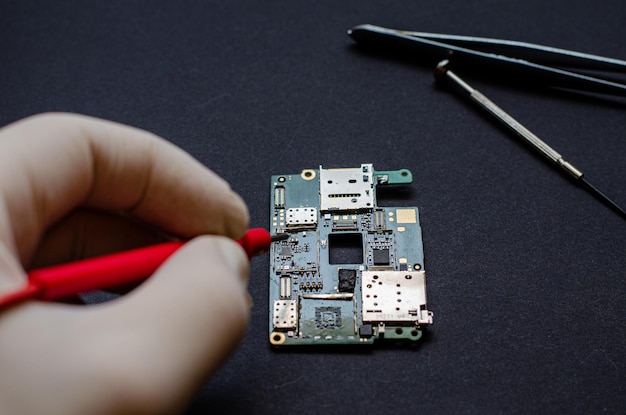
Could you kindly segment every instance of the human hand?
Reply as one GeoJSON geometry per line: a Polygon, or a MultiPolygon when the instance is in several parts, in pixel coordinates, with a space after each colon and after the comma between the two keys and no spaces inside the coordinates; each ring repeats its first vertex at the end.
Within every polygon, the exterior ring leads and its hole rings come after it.
{"type": "Polygon", "coordinates": [[[135,247],[161,241],[164,234],[193,239],[166,261],[152,277],[135,290],[117,300],[88,307],[56,303],[26,302],[0,312],[0,414],[162,414],[179,412],[203,382],[232,351],[245,332],[248,316],[247,285],[248,261],[243,250],[232,240],[244,235],[249,217],[244,203],[223,180],[176,147],[147,132],[101,120],[71,114],[48,114],[32,117],[0,129],[0,296],[24,285],[27,269],[135,247]]]}

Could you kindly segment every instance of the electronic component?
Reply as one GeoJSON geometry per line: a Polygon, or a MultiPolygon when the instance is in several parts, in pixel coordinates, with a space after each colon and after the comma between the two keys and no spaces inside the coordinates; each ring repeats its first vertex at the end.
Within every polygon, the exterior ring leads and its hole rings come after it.
{"type": "Polygon", "coordinates": [[[291,300],[287,301],[274,301],[273,320],[273,326],[278,329],[295,329],[297,322],[297,317],[296,304],[295,300],[291,300]]]}
{"type": "Polygon", "coordinates": [[[373,252],[373,264],[376,265],[389,265],[390,263],[389,253],[389,249],[374,249],[373,252]]]}
{"type": "Polygon", "coordinates": [[[425,271],[406,272],[398,271],[363,271],[361,281],[361,292],[363,308],[362,315],[363,322],[377,322],[388,320],[399,322],[412,322],[416,321],[420,324],[430,324],[432,318],[426,310],[425,271]]]}
{"type": "Polygon", "coordinates": [[[338,284],[337,288],[339,292],[354,292],[357,276],[357,270],[353,269],[349,269],[339,268],[338,271],[338,284]]]}
{"type": "Polygon", "coordinates": [[[417,341],[426,327],[432,323],[432,313],[426,309],[426,284],[421,233],[418,210],[414,207],[382,207],[377,205],[377,186],[408,185],[413,181],[409,170],[376,171],[371,163],[354,168],[328,169],[308,169],[298,173],[272,176],[270,227],[272,232],[290,235],[279,243],[273,244],[270,251],[270,344],[277,346],[343,344],[370,344],[383,339],[417,341]]]}
{"type": "Polygon", "coordinates": [[[350,211],[366,209],[371,209],[375,204],[373,176],[373,169],[371,164],[364,164],[359,168],[329,169],[322,169],[320,166],[319,175],[319,182],[320,206],[322,212],[337,211],[350,211]]]}
{"type": "Polygon", "coordinates": [[[310,207],[302,207],[300,208],[293,208],[287,209],[286,223],[288,227],[301,227],[312,226],[314,227],[317,223],[317,209],[310,207]]]}

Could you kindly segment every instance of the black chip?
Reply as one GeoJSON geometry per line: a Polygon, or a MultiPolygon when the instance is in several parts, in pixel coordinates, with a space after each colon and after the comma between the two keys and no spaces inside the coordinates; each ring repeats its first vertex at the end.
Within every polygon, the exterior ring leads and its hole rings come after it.
{"type": "Polygon", "coordinates": [[[338,288],[339,292],[354,292],[356,282],[357,274],[357,270],[353,269],[348,269],[338,268],[338,288]]]}
{"type": "Polygon", "coordinates": [[[376,265],[388,265],[390,264],[389,253],[389,249],[374,249],[373,252],[373,264],[376,265]]]}
{"type": "Polygon", "coordinates": [[[361,325],[359,328],[359,336],[362,338],[368,338],[373,336],[373,330],[372,325],[368,324],[364,324],[366,325],[361,325]]]}
{"type": "Polygon", "coordinates": [[[407,271],[408,269],[408,265],[405,263],[401,263],[399,266],[399,270],[402,271],[407,271]]]}

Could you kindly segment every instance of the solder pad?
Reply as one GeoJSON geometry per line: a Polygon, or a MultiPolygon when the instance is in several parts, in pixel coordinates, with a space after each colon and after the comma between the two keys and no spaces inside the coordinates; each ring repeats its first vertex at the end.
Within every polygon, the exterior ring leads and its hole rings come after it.
{"type": "Polygon", "coordinates": [[[426,281],[419,213],[417,207],[377,207],[376,187],[387,185],[408,185],[413,182],[410,170],[375,171],[371,163],[354,168],[330,169],[307,169],[298,174],[272,175],[270,223],[271,233],[289,233],[289,239],[272,244],[270,255],[269,319],[270,343],[275,346],[351,344],[371,344],[378,340],[419,341],[426,326],[432,323],[432,313],[426,309],[426,281]]]}

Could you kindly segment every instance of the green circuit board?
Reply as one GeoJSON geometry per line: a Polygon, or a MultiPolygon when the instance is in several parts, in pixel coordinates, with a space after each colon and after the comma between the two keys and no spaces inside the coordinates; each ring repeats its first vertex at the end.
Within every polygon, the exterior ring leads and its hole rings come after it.
{"type": "Polygon", "coordinates": [[[378,340],[400,340],[412,342],[419,340],[426,326],[433,323],[432,313],[426,309],[426,282],[419,212],[416,207],[381,207],[377,205],[376,191],[379,186],[407,186],[413,182],[410,170],[375,171],[372,164],[363,164],[359,167],[335,169],[306,169],[300,173],[271,176],[270,228],[272,233],[287,233],[290,238],[272,244],[270,251],[269,340],[273,346],[353,344],[371,344],[378,340]]]}

